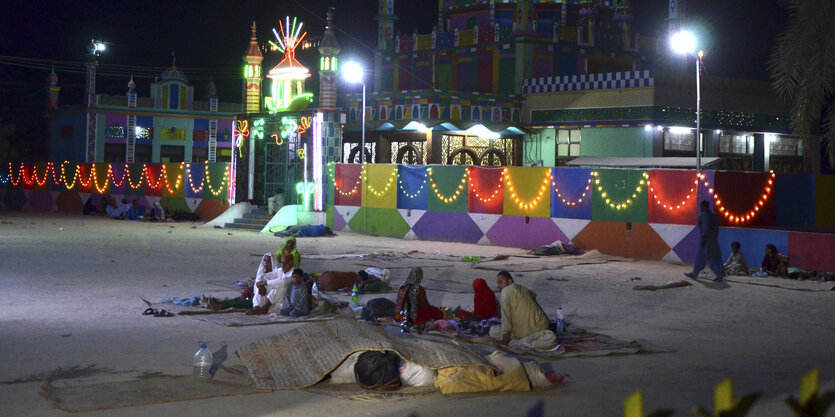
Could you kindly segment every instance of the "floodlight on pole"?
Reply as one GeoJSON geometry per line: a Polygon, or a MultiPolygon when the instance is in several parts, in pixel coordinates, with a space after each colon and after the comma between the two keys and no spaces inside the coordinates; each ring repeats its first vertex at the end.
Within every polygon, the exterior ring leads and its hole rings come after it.
{"type": "Polygon", "coordinates": [[[362,87],[361,134],[360,163],[365,162],[365,133],[366,111],[366,86],[364,82],[364,68],[355,62],[349,62],[342,67],[342,75],[344,80],[352,84],[361,83],[362,87]]]}
{"type": "MultiPolygon", "coordinates": [[[[701,143],[700,120],[700,82],[701,62],[703,55],[703,51],[699,50],[695,57],[696,65],[696,88],[697,92],[696,103],[696,148],[697,170],[701,173],[701,143]]],[[[696,40],[692,33],[685,31],[681,31],[671,35],[670,43],[673,50],[677,53],[685,55],[690,55],[694,53],[696,49],[696,40]]]]}

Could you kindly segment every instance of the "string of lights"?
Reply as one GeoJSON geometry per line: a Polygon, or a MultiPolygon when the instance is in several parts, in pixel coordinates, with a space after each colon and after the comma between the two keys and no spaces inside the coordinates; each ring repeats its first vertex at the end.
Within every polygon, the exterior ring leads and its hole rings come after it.
{"type": "Polygon", "coordinates": [[[546,190],[548,190],[551,176],[551,169],[548,168],[536,196],[532,200],[524,201],[520,199],[513,184],[512,177],[509,171],[505,171],[505,183],[510,193],[511,198],[518,207],[523,210],[532,210],[540,203],[546,190]]]}
{"type": "Polygon", "coordinates": [[[173,186],[166,166],[162,165],[156,182],[152,181],[153,174],[149,166],[144,163],[138,183],[134,183],[131,175],[129,163],[124,165],[124,171],[121,178],[117,179],[112,164],[107,164],[107,173],[104,178],[104,182],[100,185],[99,177],[96,164],[77,164],[71,180],[67,180],[67,172],[66,165],[69,161],[61,163],[61,173],[59,178],[54,163],[48,161],[42,178],[37,170],[37,165],[33,165],[29,174],[25,164],[21,163],[17,170],[14,169],[11,162],[8,163],[9,171],[3,183],[11,183],[14,187],[19,186],[21,182],[27,186],[37,186],[42,187],[46,185],[51,174],[55,186],[63,184],[66,190],[72,190],[77,184],[83,187],[93,186],[101,195],[106,192],[109,181],[115,188],[121,188],[127,179],[129,187],[135,190],[141,187],[144,179],[147,186],[154,190],[158,190],[164,185],[169,193],[174,194],[182,185],[184,172],[188,172],[190,189],[196,194],[200,194],[206,185],[211,194],[218,197],[226,184],[229,171],[229,164],[224,169],[224,174],[219,188],[214,188],[211,184],[209,165],[204,165],[204,178],[196,188],[191,173],[191,164],[180,163],[180,171],[173,186]],[[14,176],[14,171],[18,172],[16,179],[14,176]],[[83,172],[88,169],[88,173],[83,172]]]}
{"type": "Polygon", "coordinates": [[[461,180],[456,189],[454,193],[449,196],[445,196],[441,193],[437,184],[434,180],[433,176],[433,172],[431,167],[427,168],[428,179],[431,186],[437,198],[446,204],[450,204],[455,202],[461,194],[467,184],[468,172],[466,169],[462,176],[461,180]]]}
{"type": "Polygon", "coordinates": [[[573,207],[577,205],[582,203],[588,192],[590,188],[592,181],[594,177],[594,171],[590,175],[586,185],[580,197],[573,201],[568,201],[563,195],[556,183],[556,178],[552,183],[553,187],[557,197],[561,199],[562,203],[568,206],[573,207]]]}
{"type": "Polygon", "coordinates": [[[420,194],[421,194],[424,189],[427,182],[428,170],[423,172],[423,181],[417,192],[411,194],[405,189],[403,185],[403,181],[398,177],[398,186],[399,188],[407,198],[412,199],[416,198],[420,194]]]}
{"type": "Polygon", "coordinates": [[[648,178],[648,172],[642,172],[642,178],[639,182],[639,185],[635,188],[635,192],[628,198],[624,201],[618,202],[612,202],[608,193],[600,184],[599,173],[595,170],[592,174],[595,178],[594,182],[606,204],[617,210],[626,209],[630,206],[637,197],[638,194],[642,192],[643,188],[642,187],[648,178]]]}
{"type": "Polygon", "coordinates": [[[695,196],[696,190],[698,187],[699,181],[705,178],[704,174],[696,174],[693,187],[688,192],[684,199],[677,203],[670,203],[664,202],[658,197],[652,184],[648,178],[646,182],[652,197],[656,204],[667,210],[672,211],[678,210],[684,207],[690,200],[691,196],[695,196]]]}
{"type": "MultiPolygon", "coordinates": [[[[767,201],[769,196],[773,190],[773,181],[775,177],[775,173],[770,170],[770,176],[763,188],[763,193],[760,198],[753,206],[750,210],[745,213],[740,213],[732,212],[725,207],[718,193],[715,193],[712,188],[708,190],[714,197],[714,202],[718,210],[728,221],[736,224],[749,222],[754,219],[760,210],[760,208],[764,206],[767,201]]],[[[705,185],[708,186],[708,185],[705,181],[705,185]]]]}
{"type": "MultiPolygon", "coordinates": [[[[339,182],[341,182],[334,179],[334,189],[341,195],[347,197],[355,195],[358,191],[363,179],[364,167],[357,179],[355,184],[351,190],[352,191],[346,192],[342,191],[339,182]]],[[[335,172],[334,175],[335,178],[335,172]]]]}
{"type": "Polygon", "coordinates": [[[479,193],[476,183],[470,174],[470,168],[467,168],[467,175],[469,183],[475,197],[484,204],[488,204],[498,196],[502,190],[502,186],[504,182],[505,176],[507,172],[507,168],[503,168],[498,183],[498,187],[491,193],[489,197],[482,197],[483,194],[479,193]]]}
{"type": "Polygon", "coordinates": [[[382,191],[378,191],[369,183],[368,176],[367,167],[364,163],[362,172],[363,178],[366,184],[366,189],[378,198],[380,198],[389,191],[395,180],[397,176],[397,169],[393,170],[387,181],[385,186],[382,191]]]}

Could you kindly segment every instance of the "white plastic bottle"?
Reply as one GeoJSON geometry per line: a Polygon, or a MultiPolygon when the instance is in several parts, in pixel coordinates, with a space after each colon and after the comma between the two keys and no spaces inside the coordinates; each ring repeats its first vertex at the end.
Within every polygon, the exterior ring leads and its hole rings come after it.
{"type": "Polygon", "coordinates": [[[312,286],[311,293],[311,294],[314,298],[318,298],[319,293],[318,290],[318,286],[316,282],[314,282],[312,286]]]}
{"type": "Polygon", "coordinates": [[[563,311],[561,307],[559,307],[557,311],[556,326],[556,330],[557,335],[561,335],[564,334],[565,330],[565,325],[564,320],[563,311]]]}
{"type": "Polygon", "coordinates": [[[198,344],[201,348],[194,354],[193,367],[193,378],[198,381],[207,381],[211,379],[210,371],[213,363],[213,356],[211,352],[207,347],[205,342],[200,341],[198,344]]]}

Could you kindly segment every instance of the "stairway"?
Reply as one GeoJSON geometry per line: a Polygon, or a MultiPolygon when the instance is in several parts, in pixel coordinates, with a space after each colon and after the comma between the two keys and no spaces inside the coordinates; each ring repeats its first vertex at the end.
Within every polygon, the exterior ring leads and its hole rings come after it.
{"type": "Polygon", "coordinates": [[[257,232],[260,232],[267,223],[271,220],[272,216],[268,212],[267,207],[257,207],[240,218],[235,219],[233,223],[225,223],[224,228],[230,229],[249,230],[257,232]]]}

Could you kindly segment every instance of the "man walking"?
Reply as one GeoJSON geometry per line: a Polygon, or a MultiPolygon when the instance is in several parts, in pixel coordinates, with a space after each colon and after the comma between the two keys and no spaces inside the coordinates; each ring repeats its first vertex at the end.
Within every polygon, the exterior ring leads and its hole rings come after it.
{"type": "Polygon", "coordinates": [[[715,275],[714,281],[722,281],[724,274],[724,269],[721,257],[721,252],[718,241],[718,220],[716,215],[709,208],[709,203],[703,200],[700,204],[700,212],[698,221],[699,235],[700,238],[699,247],[694,263],[694,271],[684,274],[691,278],[696,279],[708,261],[711,269],[715,275]]]}

